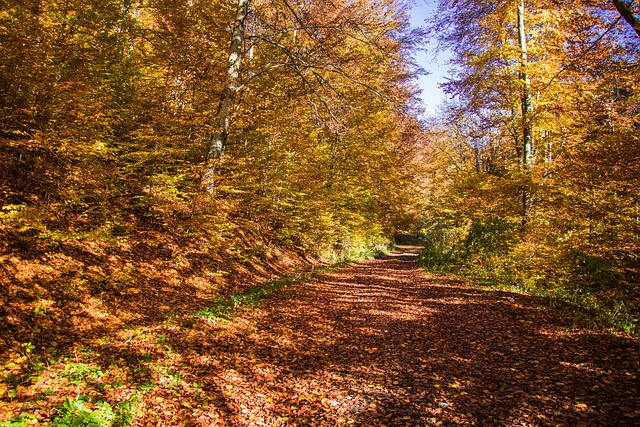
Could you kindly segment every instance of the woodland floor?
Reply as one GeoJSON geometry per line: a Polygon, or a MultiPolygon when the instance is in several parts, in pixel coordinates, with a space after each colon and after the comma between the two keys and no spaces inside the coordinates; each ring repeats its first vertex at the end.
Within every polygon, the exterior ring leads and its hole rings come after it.
{"type": "MultiPolygon", "coordinates": [[[[244,310],[230,321],[222,322],[198,318],[192,322],[165,323],[155,329],[150,326],[113,345],[104,345],[98,353],[76,353],[76,362],[103,363],[92,384],[97,394],[112,402],[131,394],[134,389],[140,396],[133,425],[272,426],[453,426],[457,425],[504,426],[640,426],[640,344],[637,338],[614,332],[582,327],[547,299],[474,287],[459,279],[428,274],[414,264],[419,247],[404,247],[389,256],[320,274],[307,283],[291,285],[264,301],[261,307],[244,310]],[[113,387],[103,387],[111,380],[113,387]]],[[[1,401],[16,414],[27,409],[41,418],[54,417],[61,392],[73,396],[79,385],[67,371],[66,389],[59,383],[57,393],[19,392],[15,399],[1,401]]],[[[50,385],[54,379],[41,377],[39,381],[50,385]]]]}

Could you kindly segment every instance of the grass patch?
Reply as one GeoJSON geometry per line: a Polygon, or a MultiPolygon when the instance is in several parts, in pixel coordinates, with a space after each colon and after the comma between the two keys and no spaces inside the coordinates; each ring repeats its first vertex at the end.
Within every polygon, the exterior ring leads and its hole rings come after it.
{"type": "Polygon", "coordinates": [[[228,320],[232,319],[238,310],[243,307],[259,307],[263,299],[268,297],[285,287],[294,283],[298,283],[308,279],[313,275],[309,273],[300,273],[298,274],[288,275],[278,279],[271,280],[265,283],[247,288],[241,293],[234,293],[227,297],[218,297],[210,307],[202,309],[197,312],[197,317],[215,320],[228,320]]]}
{"type": "Polygon", "coordinates": [[[564,303],[577,308],[581,311],[588,314],[596,323],[600,323],[626,333],[631,334],[640,334],[640,328],[639,319],[630,313],[623,301],[618,300],[614,298],[604,300],[602,296],[582,289],[576,289],[554,288],[549,290],[545,289],[536,289],[534,288],[531,293],[537,296],[547,297],[554,301],[564,303]]]}

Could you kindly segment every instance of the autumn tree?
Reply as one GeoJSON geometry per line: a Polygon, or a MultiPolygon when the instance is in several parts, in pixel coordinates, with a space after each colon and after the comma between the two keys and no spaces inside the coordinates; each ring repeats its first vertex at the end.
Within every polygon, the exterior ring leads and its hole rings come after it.
{"type": "Polygon", "coordinates": [[[430,29],[441,44],[455,52],[452,61],[454,77],[444,88],[453,98],[433,131],[428,150],[434,150],[434,178],[444,187],[435,193],[429,212],[436,224],[446,224],[447,218],[456,218],[446,226],[458,228],[458,259],[494,272],[502,280],[512,280],[530,287],[571,284],[582,292],[616,288],[635,293],[638,287],[630,285],[630,260],[639,249],[630,236],[638,232],[633,222],[636,197],[626,190],[637,186],[637,174],[626,174],[618,179],[612,171],[630,170],[629,165],[637,163],[636,142],[632,142],[630,130],[638,126],[636,88],[632,81],[636,78],[637,40],[621,22],[622,18],[612,5],[603,8],[584,1],[570,10],[546,1],[514,2],[503,3],[439,2],[442,13],[433,18],[430,29]],[[516,217],[521,219],[521,233],[513,234],[516,217]],[[626,156],[614,147],[627,146],[626,156]],[[615,248],[625,247],[624,256],[615,248]]]}
{"type": "MultiPolygon", "coordinates": [[[[59,224],[81,220],[87,230],[132,229],[176,222],[174,229],[216,234],[215,229],[263,229],[266,240],[298,251],[329,252],[358,241],[371,243],[392,234],[401,217],[405,224],[413,209],[402,196],[411,193],[412,172],[398,169],[401,159],[409,165],[413,141],[420,131],[415,118],[410,51],[417,40],[409,30],[405,4],[391,0],[376,2],[239,1],[235,4],[184,0],[93,1],[84,3],[45,1],[35,6],[27,2],[12,3],[3,16],[2,119],[3,134],[56,152],[60,163],[69,167],[55,183],[59,224]]],[[[52,200],[50,189],[33,196],[33,200],[52,200]]],[[[35,209],[49,214],[53,207],[36,203],[35,209]]]]}
{"type": "MultiPolygon", "coordinates": [[[[395,2],[384,2],[373,5],[368,2],[319,4],[284,0],[274,4],[239,2],[236,15],[233,21],[232,41],[229,49],[226,85],[221,94],[209,146],[203,179],[210,194],[213,189],[214,163],[225,150],[234,100],[239,91],[249,90],[256,82],[275,72],[279,76],[290,75],[295,83],[305,91],[310,102],[321,109],[330,109],[337,99],[348,102],[341,94],[340,86],[349,85],[360,86],[369,90],[368,96],[385,97],[395,83],[385,85],[370,71],[364,74],[362,65],[354,67],[355,62],[363,57],[364,51],[373,54],[380,64],[372,70],[382,71],[381,66],[392,67],[389,61],[383,59],[395,57],[392,31],[400,31],[398,17],[388,13],[396,8],[395,2]]],[[[330,121],[337,122],[337,114],[329,111],[330,121]]]]}

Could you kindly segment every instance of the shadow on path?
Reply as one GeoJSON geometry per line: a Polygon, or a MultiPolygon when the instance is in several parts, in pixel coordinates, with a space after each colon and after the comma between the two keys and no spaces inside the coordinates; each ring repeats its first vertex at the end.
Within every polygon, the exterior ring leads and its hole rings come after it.
{"type": "Polygon", "coordinates": [[[357,264],[319,276],[310,283],[293,286],[267,301],[262,308],[248,311],[225,326],[198,322],[190,335],[171,338],[174,347],[199,374],[198,381],[211,400],[208,411],[194,411],[193,424],[245,426],[281,425],[438,426],[472,425],[485,426],[640,426],[639,341],[626,335],[574,329],[561,313],[549,308],[543,299],[507,292],[476,289],[455,278],[431,276],[415,266],[417,247],[404,247],[385,258],[357,264]]]}

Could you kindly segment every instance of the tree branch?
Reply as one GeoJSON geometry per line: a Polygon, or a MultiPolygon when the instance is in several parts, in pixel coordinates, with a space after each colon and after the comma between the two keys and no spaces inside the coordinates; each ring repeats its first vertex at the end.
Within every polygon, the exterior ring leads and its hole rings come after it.
{"type": "Polygon", "coordinates": [[[638,36],[640,36],[640,20],[634,13],[631,9],[631,4],[634,2],[627,2],[623,0],[612,0],[612,2],[620,14],[635,31],[638,36]]]}

